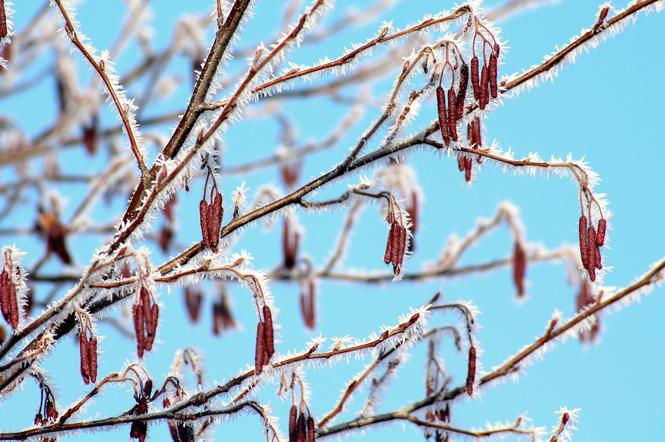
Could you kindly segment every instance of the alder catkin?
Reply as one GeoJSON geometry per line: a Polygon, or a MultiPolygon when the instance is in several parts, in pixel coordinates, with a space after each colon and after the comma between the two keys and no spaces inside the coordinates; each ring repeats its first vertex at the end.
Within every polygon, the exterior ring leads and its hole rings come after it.
{"type": "Polygon", "coordinates": [[[144,352],[145,338],[145,326],[144,319],[143,310],[139,304],[134,304],[132,307],[132,313],[134,325],[135,333],[137,341],[137,349],[138,357],[142,358],[144,352]]]}
{"type": "Polygon", "coordinates": [[[468,366],[466,384],[466,391],[469,396],[473,395],[475,379],[476,369],[476,350],[474,346],[471,346],[469,350],[468,359],[468,366]]]}
{"type": "Polygon", "coordinates": [[[450,143],[450,140],[448,124],[448,117],[446,113],[445,93],[443,88],[440,85],[436,90],[437,100],[438,114],[438,118],[441,134],[445,144],[447,147],[450,143]]]}
{"type": "Polygon", "coordinates": [[[10,280],[8,285],[9,301],[9,322],[13,329],[17,329],[19,320],[18,296],[15,284],[10,280]]]}
{"type": "Polygon", "coordinates": [[[89,384],[90,380],[90,368],[89,361],[90,363],[89,352],[89,344],[87,339],[85,330],[82,329],[79,334],[80,360],[80,372],[82,377],[85,384],[89,384]]]}
{"type": "Polygon", "coordinates": [[[265,363],[264,359],[265,355],[265,326],[264,322],[259,322],[257,325],[257,331],[255,349],[255,373],[258,375],[262,373],[263,367],[265,363]]]}
{"type": "Polygon", "coordinates": [[[588,266],[587,268],[591,281],[595,281],[596,277],[595,270],[596,256],[595,256],[597,248],[596,241],[596,234],[594,226],[590,223],[587,232],[587,254],[588,266]]]}
{"type": "Polygon", "coordinates": [[[489,82],[491,94],[492,98],[497,98],[498,94],[498,77],[497,79],[498,71],[498,60],[496,55],[493,52],[490,56],[489,67],[489,82]]]}
{"type": "Polygon", "coordinates": [[[587,218],[582,214],[579,219],[579,240],[580,254],[583,266],[585,269],[589,269],[589,264],[587,242],[587,218]]]}
{"type": "Polygon", "coordinates": [[[206,200],[202,199],[199,206],[199,212],[200,224],[202,235],[202,241],[207,248],[210,244],[209,234],[208,215],[208,204],[206,200]]]}
{"type": "Polygon", "coordinates": [[[392,239],[394,235],[394,231],[396,227],[396,223],[392,222],[390,228],[388,236],[386,243],[386,247],[384,257],[384,262],[385,264],[389,264],[391,262],[392,258],[392,239]]]}
{"type": "Polygon", "coordinates": [[[210,230],[209,237],[211,248],[213,252],[217,252],[217,247],[219,240],[219,235],[223,214],[222,195],[217,191],[212,204],[212,206],[207,210],[211,211],[211,219],[209,225],[210,230]]]}
{"type": "Polygon", "coordinates": [[[599,246],[603,246],[604,244],[606,232],[606,228],[607,224],[606,219],[602,218],[598,221],[596,240],[596,244],[599,246]]]}
{"type": "Polygon", "coordinates": [[[526,270],[527,261],[526,256],[524,249],[519,241],[516,241],[514,246],[513,263],[513,281],[517,290],[518,297],[523,297],[525,292],[524,287],[524,278],[526,270]]]}
{"type": "Polygon", "coordinates": [[[471,78],[475,100],[480,100],[481,95],[480,94],[481,88],[480,90],[479,67],[479,59],[475,54],[471,60],[471,78]]]}
{"type": "Polygon", "coordinates": [[[460,69],[460,73],[459,88],[457,93],[455,107],[457,112],[456,115],[456,119],[459,120],[464,116],[464,109],[466,94],[468,88],[469,70],[468,66],[465,62],[460,69]]]}
{"type": "Polygon", "coordinates": [[[289,420],[289,442],[296,442],[297,434],[297,407],[293,404],[290,409],[289,420]]]}
{"type": "Polygon", "coordinates": [[[316,435],[315,422],[312,416],[308,416],[306,424],[307,430],[307,435],[306,442],[315,442],[316,440],[316,435]]]}
{"type": "Polygon", "coordinates": [[[489,78],[487,66],[483,65],[481,73],[480,86],[480,110],[484,110],[489,101],[489,95],[488,86],[489,78]]]}
{"type": "Polygon", "coordinates": [[[456,99],[456,95],[454,90],[452,87],[448,89],[448,120],[449,132],[450,136],[453,141],[457,141],[458,139],[456,125],[457,120],[456,99]]]}
{"type": "Polygon", "coordinates": [[[98,361],[97,346],[98,342],[96,336],[93,335],[89,342],[89,365],[88,363],[89,368],[88,375],[92,384],[96,383],[97,379],[98,361]]]}
{"type": "Polygon", "coordinates": [[[274,333],[272,315],[270,308],[266,304],[263,307],[263,313],[265,325],[265,349],[267,357],[266,364],[270,358],[274,354],[275,350],[274,345],[274,333]]]}

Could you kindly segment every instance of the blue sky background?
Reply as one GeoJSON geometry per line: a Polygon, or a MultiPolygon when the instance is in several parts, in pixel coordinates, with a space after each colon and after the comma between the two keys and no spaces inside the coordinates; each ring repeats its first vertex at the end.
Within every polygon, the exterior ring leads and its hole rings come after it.
{"type": "MultiPolygon", "coordinates": [[[[610,247],[605,248],[604,263],[614,268],[606,277],[607,285],[624,286],[665,253],[665,238],[662,234],[665,146],[662,104],[665,100],[663,45],[665,41],[665,16],[640,14],[637,23],[561,70],[558,78],[505,103],[486,118],[486,136],[514,149],[518,157],[537,150],[543,157],[573,155],[585,158],[603,179],[597,190],[606,194],[612,211],[610,247]]],[[[550,427],[560,406],[582,409],[575,441],[659,440],[665,415],[665,382],[659,374],[663,364],[665,294],[660,288],[643,301],[604,319],[599,343],[586,348],[573,339],[559,345],[526,370],[519,382],[487,388],[476,401],[463,400],[453,406],[453,423],[461,427],[481,427],[488,421],[509,421],[526,411],[536,425],[550,427]]],[[[436,290],[442,290],[447,300],[471,299],[480,309],[478,340],[485,349],[481,362],[488,370],[542,333],[555,308],[568,317],[574,313],[575,287],[568,286],[562,264],[534,264],[528,269],[528,301],[515,303],[509,268],[463,279],[437,280],[425,283],[392,283],[377,287],[325,282],[320,285],[318,330],[313,334],[304,329],[298,313],[297,286],[271,283],[282,329],[278,352],[303,348],[312,335],[364,337],[384,324],[395,324],[399,315],[426,302],[436,290]]],[[[520,208],[528,239],[551,248],[576,241],[578,209],[577,187],[566,178],[514,176],[494,167],[483,167],[472,186],[465,186],[454,160],[420,149],[410,159],[426,195],[416,253],[406,266],[407,272],[437,258],[450,234],[465,235],[479,217],[491,216],[499,203],[510,199],[520,208]]],[[[181,290],[161,291],[162,314],[157,347],[144,360],[155,380],[164,378],[176,349],[190,345],[204,352],[208,385],[226,380],[253,361],[254,323],[250,293],[230,284],[235,314],[243,327],[219,338],[211,337],[210,298],[204,306],[201,323],[192,326],[185,317],[181,290]]],[[[600,1],[563,1],[514,16],[500,25],[511,48],[500,71],[505,74],[526,69],[593,22],[600,1]]],[[[225,163],[231,165],[273,153],[279,130],[273,118],[237,123],[225,137],[225,163]]],[[[0,113],[14,118],[31,135],[51,125],[55,109],[51,77],[31,91],[0,101],[0,113]]],[[[386,231],[374,205],[366,207],[347,256],[346,267],[380,270],[386,231]]],[[[299,140],[320,139],[338,123],[346,108],[318,98],[285,105],[282,110],[296,122],[299,140]]],[[[82,29],[99,49],[108,47],[124,18],[121,0],[88,0],[78,7],[82,29]]],[[[55,383],[62,408],[86,392],[78,372],[78,347],[67,338],[43,364],[55,383]]],[[[307,371],[314,392],[310,407],[320,417],[333,406],[347,380],[368,361],[354,361],[307,371]]],[[[345,210],[298,215],[307,232],[302,249],[318,264],[323,264],[343,222],[345,210]]],[[[381,410],[390,410],[422,397],[425,347],[420,346],[386,392],[381,410]]],[[[30,425],[37,407],[38,389],[29,379],[24,388],[0,403],[0,430],[17,429],[30,425]]],[[[379,21],[341,33],[318,47],[307,46],[291,53],[287,59],[309,64],[326,55],[332,58],[376,32],[379,21]]],[[[169,41],[172,26],[179,13],[200,13],[213,4],[213,0],[157,1],[153,2],[156,47],[161,48],[169,41]]],[[[268,230],[258,225],[248,230],[235,248],[251,250],[257,266],[269,270],[279,261],[279,229],[268,230]]],[[[334,149],[306,158],[302,179],[313,178],[336,162],[381,109],[371,108],[334,149]]],[[[100,376],[119,369],[135,357],[135,343],[102,326],[100,376]]],[[[255,15],[242,36],[245,43],[274,35],[281,20],[279,2],[258,0],[255,15]]],[[[401,27],[453,4],[423,0],[401,1],[381,17],[401,27]]],[[[507,230],[501,228],[470,250],[461,263],[474,263],[509,255],[513,246],[507,230]]],[[[215,440],[262,440],[262,427],[256,417],[248,414],[216,428],[215,440]]],[[[179,195],[180,242],[187,244],[199,238],[198,220],[191,209],[200,197],[198,186],[191,193],[179,195]]],[[[107,416],[132,407],[124,387],[111,387],[87,409],[88,416],[107,416]]],[[[373,428],[363,436],[366,441],[422,440],[422,431],[398,423],[373,428]]],[[[107,160],[105,151],[90,160],[80,148],[66,152],[65,169],[80,173],[96,173],[107,160]]],[[[226,195],[243,179],[253,192],[264,181],[279,182],[273,169],[242,177],[233,176],[221,182],[226,195]]],[[[100,242],[98,237],[79,236],[69,241],[78,263],[85,263],[100,242]]],[[[465,361],[447,342],[443,356],[458,385],[465,380],[465,361]]],[[[187,100],[189,81],[170,100],[146,110],[145,116],[177,109],[187,100]]],[[[32,238],[0,238],[29,252],[28,264],[39,258],[43,247],[32,238]]],[[[288,406],[275,396],[277,384],[263,388],[259,398],[271,404],[277,415],[286,419],[288,406]]],[[[18,2],[15,20],[19,30],[42,2],[18,2]]],[[[73,210],[82,194],[81,186],[56,186],[69,202],[64,216],[73,210]]],[[[86,440],[127,440],[128,427],[116,431],[85,434],[86,440]]],[[[0,227],[32,224],[35,212],[26,209],[5,220],[0,227]]],[[[118,199],[110,208],[100,205],[91,216],[100,222],[123,209],[118,199]]],[[[414,131],[435,118],[435,104],[429,101],[412,127],[414,131]]],[[[134,64],[137,49],[132,45],[118,62],[119,71],[134,64]]],[[[353,418],[365,400],[361,392],[338,422],[353,418]]],[[[165,423],[149,426],[152,440],[168,439],[165,423]]],[[[393,80],[392,74],[374,87],[374,96],[382,99],[393,80]]],[[[188,61],[177,57],[171,70],[188,79],[188,61]]],[[[367,3],[339,0],[329,20],[339,17],[346,7],[367,3]]],[[[327,189],[321,195],[336,195],[355,177],[327,189]]],[[[116,122],[108,108],[102,119],[104,127],[116,122]]],[[[433,319],[433,323],[456,322],[453,316],[433,319]]],[[[213,284],[204,284],[207,293],[215,296],[213,284]]],[[[3,169],[0,181],[11,178],[11,173],[3,169]]],[[[80,73],[87,79],[90,71],[81,64],[80,73]]],[[[154,261],[159,264],[166,258],[155,252],[154,261]]],[[[42,66],[52,63],[50,55],[45,57],[42,66]]],[[[32,166],[36,172],[43,166],[37,161],[32,166]]],[[[44,272],[58,270],[51,263],[44,272]]]]}

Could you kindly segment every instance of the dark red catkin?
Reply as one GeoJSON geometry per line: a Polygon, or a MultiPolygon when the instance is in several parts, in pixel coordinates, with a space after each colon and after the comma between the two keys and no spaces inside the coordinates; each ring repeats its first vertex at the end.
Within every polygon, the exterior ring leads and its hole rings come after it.
{"type": "Polygon", "coordinates": [[[138,357],[141,358],[143,357],[145,342],[145,325],[143,311],[142,306],[138,304],[134,304],[132,307],[133,318],[135,333],[137,341],[137,349],[138,357]]]}
{"type": "Polygon", "coordinates": [[[4,318],[9,322],[9,304],[10,306],[9,297],[9,273],[4,269],[0,275],[0,307],[4,318]]]}
{"type": "Polygon", "coordinates": [[[598,222],[597,228],[596,243],[599,246],[603,246],[604,244],[606,232],[607,223],[605,219],[601,218],[598,222]]]}
{"type": "Polygon", "coordinates": [[[147,318],[146,323],[147,338],[146,336],[145,350],[149,351],[151,350],[155,339],[159,316],[159,307],[157,303],[154,303],[150,309],[150,314],[147,318]]]}
{"type": "Polygon", "coordinates": [[[11,281],[11,277],[8,285],[9,301],[9,323],[13,329],[17,329],[19,320],[18,296],[15,284],[11,281]]]}
{"type": "Polygon", "coordinates": [[[465,169],[465,180],[466,182],[470,182],[472,177],[472,162],[471,158],[467,157],[464,157],[465,169]]]}
{"type": "Polygon", "coordinates": [[[446,146],[450,145],[450,138],[448,124],[448,117],[446,112],[445,93],[443,88],[440,85],[436,90],[437,99],[438,115],[438,119],[440,127],[442,137],[446,146]]]}
{"type": "Polygon", "coordinates": [[[210,243],[209,235],[208,214],[208,204],[204,197],[200,202],[199,209],[200,224],[202,235],[202,240],[203,244],[207,247],[210,243]]]}
{"type": "Polygon", "coordinates": [[[484,110],[486,106],[489,102],[489,95],[488,86],[489,78],[487,66],[483,65],[481,73],[480,86],[480,110],[484,110]]]}
{"type": "Polygon", "coordinates": [[[457,157],[458,171],[464,171],[466,166],[465,157],[461,155],[457,157]]]}
{"type": "Polygon", "coordinates": [[[298,418],[297,427],[297,441],[300,442],[306,442],[307,434],[306,423],[306,419],[301,409],[301,412],[298,418]]]}
{"type": "Polygon", "coordinates": [[[448,103],[448,120],[449,132],[450,136],[453,141],[457,141],[458,139],[456,125],[457,120],[456,99],[456,95],[453,87],[449,88],[447,93],[448,103]]]}
{"type": "Polygon", "coordinates": [[[492,98],[497,98],[498,94],[498,77],[497,79],[498,71],[498,59],[494,52],[490,55],[489,66],[489,80],[490,90],[492,98]]]}
{"type": "Polygon", "coordinates": [[[194,323],[198,322],[199,317],[203,298],[203,296],[201,292],[190,287],[186,287],[184,291],[186,308],[189,318],[194,323]]]}
{"type": "Polygon", "coordinates": [[[457,120],[461,120],[464,115],[464,107],[467,89],[468,89],[469,71],[468,65],[465,62],[460,69],[460,74],[459,87],[456,98],[456,116],[457,120]]]}
{"type": "Polygon", "coordinates": [[[587,243],[587,218],[582,214],[579,219],[579,240],[580,254],[583,266],[587,270],[589,266],[588,252],[587,243]]]}
{"type": "Polygon", "coordinates": [[[480,90],[479,67],[479,59],[475,54],[471,60],[471,78],[475,100],[480,100],[481,95],[480,94],[481,88],[480,90]]]}
{"type": "Polygon", "coordinates": [[[515,285],[517,292],[518,297],[523,297],[525,293],[524,284],[524,279],[526,271],[526,267],[527,263],[525,250],[520,242],[516,241],[515,243],[513,257],[513,281],[515,285]]]}
{"type": "Polygon", "coordinates": [[[418,224],[418,210],[419,206],[418,201],[418,193],[413,190],[410,203],[407,207],[407,211],[409,215],[411,222],[409,229],[411,233],[411,240],[409,243],[408,251],[412,253],[415,249],[415,234],[417,230],[418,224]]]}
{"type": "Polygon", "coordinates": [[[290,409],[289,418],[289,442],[296,442],[297,434],[297,407],[293,404],[290,409]]]}
{"type": "Polygon", "coordinates": [[[468,361],[468,367],[466,383],[466,391],[469,396],[473,396],[475,378],[476,370],[476,350],[474,346],[471,346],[469,350],[468,361]]]}
{"type": "Polygon", "coordinates": [[[306,424],[307,430],[307,436],[306,441],[309,442],[315,442],[316,440],[316,433],[315,422],[312,416],[308,416],[306,424]]]}
{"type": "Polygon", "coordinates": [[[255,349],[255,372],[258,376],[261,373],[265,364],[265,326],[264,322],[259,322],[257,325],[257,331],[255,349]]]}
{"type": "Polygon", "coordinates": [[[7,22],[4,0],[0,0],[0,39],[7,37],[8,33],[8,29],[7,22]]]}
{"type": "Polygon", "coordinates": [[[588,266],[587,268],[591,281],[595,281],[596,277],[595,270],[596,257],[595,255],[597,250],[596,239],[596,234],[595,229],[591,223],[587,230],[587,252],[588,266]]]}
{"type": "Polygon", "coordinates": [[[212,204],[208,209],[211,214],[211,219],[209,223],[209,235],[210,247],[213,252],[217,253],[217,247],[219,240],[219,236],[223,214],[223,210],[222,197],[220,193],[216,191],[212,204]]]}
{"type": "Polygon", "coordinates": [[[263,305],[263,313],[265,325],[265,350],[267,357],[266,362],[267,364],[269,360],[275,352],[274,343],[274,330],[273,325],[272,314],[270,309],[267,305],[263,305]]]}
{"type": "Polygon", "coordinates": [[[389,264],[392,260],[392,251],[393,241],[392,239],[395,235],[394,231],[396,230],[397,226],[396,222],[392,222],[390,228],[386,244],[386,247],[384,255],[384,263],[389,264]]]}
{"type": "Polygon", "coordinates": [[[90,384],[90,378],[89,373],[90,373],[89,342],[87,338],[85,329],[82,329],[79,334],[80,360],[80,369],[81,375],[85,384],[90,384]]]}
{"type": "Polygon", "coordinates": [[[93,335],[89,342],[89,354],[88,352],[89,360],[89,365],[88,363],[89,369],[88,374],[91,382],[96,383],[97,378],[98,364],[98,360],[97,348],[98,342],[96,336],[93,335]]]}

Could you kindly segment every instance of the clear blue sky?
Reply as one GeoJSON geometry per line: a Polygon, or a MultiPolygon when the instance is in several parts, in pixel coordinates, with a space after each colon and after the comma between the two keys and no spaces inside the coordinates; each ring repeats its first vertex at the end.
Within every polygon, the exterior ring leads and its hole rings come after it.
{"type": "MultiPolygon", "coordinates": [[[[607,195],[613,216],[610,246],[606,248],[604,263],[614,268],[605,278],[610,286],[624,286],[665,254],[665,237],[660,233],[665,210],[660,200],[664,185],[665,139],[663,123],[665,15],[640,15],[636,23],[563,69],[558,78],[516,98],[489,115],[485,125],[487,136],[522,156],[536,150],[543,157],[572,155],[585,158],[603,179],[597,190],[607,195]]],[[[604,319],[599,343],[586,348],[573,339],[559,345],[542,360],[527,368],[519,382],[490,387],[479,400],[458,402],[453,408],[453,423],[462,427],[481,427],[488,421],[510,421],[525,411],[538,426],[552,427],[558,407],[581,408],[581,423],[575,441],[658,440],[665,415],[665,381],[656,373],[663,363],[665,292],[660,288],[642,301],[604,319]]],[[[567,286],[562,264],[535,264],[528,269],[528,301],[515,303],[509,269],[465,279],[439,280],[420,284],[396,283],[375,287],[330,283],[320,284],[318,335],[363,337],[425,302],[438,289],[450,300],[471,299],[480,309],[478,340],[485,350],[481,360],[486,369],[497,364],[542,333],[555,308],[568,317],[574,313],[575,288],[567,286]]],[[[409,163],[416,169],[426,196],[416,254],[406,265],[408,271],[437,258],[449,235],[468,232],[478,217],[490,216],[501,201],[512,200],[521,210],[529,240],[552,248],[575,241],[578,211],[577,188],[569,179],[515,176],[494,167],[484,167],[471,187],[465,186],[453,160],[424,150],[413,153],[409,163]]],[[[208,386],[228,379],[253,360],[254,320],[249,293],[232,284],[234,310],[243,328],[219,338],[211,337],[209,299],[204,307],[202,322],[192,327],[185,318],[180,290],[162,291],[163,317],[158,333],[159,345],[144,361],[156,380],[164,378],[175,350],[189,345],[204,351],[208,386]]],[[[600,1],[564,1],[514,16],[500,26],[511,48],[500,71],[505,74],[529,67],[593,22],[600,1]]],[[[225,137],[227,165],[270,154],[276,145],[277,127],[272,119],[238,123],[225,137]]],[[[28,133],[35,134],[53,122],[52,80],[47,80],[32,91],[0,102],[0,114],[11,114],[28,133]]],[[[367,207],[346,260],[347,266],[380,270],[385,227],[374,206],[367,207]]],[[[79,6],[82,29],[100,49],[109,45],[124,17],[121,0],[88,0],[79,6]]],[[[44,364],[56,384],[62,407],[72,402],[85,391],[78,373],[78,349],[73,340],[63,340],[44,364]]],[[[314,392],[310,406],[318,417],[331,408],[347,380],[363,366],[362,360],[307,371],[314,392]]],[[[286,105],[283,110],[295,119],[300,139],[319,138],[338,123],[343,108],[318,99],[286,105]]],[[[312,336],[302,326],[297,307],[298,288],[275,282],[271,287],[280,310],[281,338],[277,351],[301,350],[312,336]]],[[[346,212],[334,211],[299,216],[307,231],[303,248],[319,264],[324,263],[346,212]]],[[[389,410],[423,396],[424,348],[418,348],[387,391],[381,410],[389,410]]],[[[29,380],[25,388],[0,403],[0,429],[17,429],[31,424],[39,393],[29,380]]],[[[169,40],[173,22],[180,13],[198,13],[213,5],[213,0],[171,1],[153,1],[155,37],[159,48],[169,40]]],[[[279,230],[254,226],[236,246],[253,252],[257,266],[269,269],[279,260],[279,230]]],[[[375,32],[379,22],[340,34],[314,51],[310,46],[292,53],[288,59],[311,64],[324,55],[332,57],[375,32]]],[[[303,178],[314,177],[340,159],[353,140],[381,110],[368,108],[365,115],[335,149],[306,159],[303,178]]],[[[101,343],[100,375],[117,370],[135,357],[134,344],[111,329],[102,329],[109,339],[101,343]]],[[[404,0],[382,17],[401,27],[448,6],[450,2],[404,0]]],[[[244,41],[255,41],[277,29],[280,19],[277,2],[258,0],[255,15],[244,35],[244,41]]],[[[462,262],[471,263],[508,255],[513,248],[507,231],[500,229],[471,250],[462,262]]],[[[262,428],[256,417],[244,415],[217,428],[215,440],[261,440],[262,428]]],[[[124,388],[111,388],[87,410],[90,416],[106,416],[132,406],[124,388]]],[[[395,423],[371,429],[362,440],[373,441],[422,440],[421,431],[395,423]]],[[[179,221],[183,233],[178,239],[186,244],[198,238],[198,218],[189,214],[199,195],[196,190],[181,197],[179,221]]],[[[104,153],[90,161],[79,149],[67,153],[67,167],[90,174],[105,162],[104,153]]],[[[99,239],[87,235],[70,241],[78,263],[87,262],[99,239]]],[[[464,360],[447,346],[444,356],[457,384],[464,379],[464,360]]],[[[277,384],[263,388],[259,398],[270,403],[280,418],[287,418],[287,408],[275,395],[277,384]]],[[[42,2],[18,2],[15,20],[19,30],[42,2]]],[[[128,427],[117,431],[85,434],[86,440],[128,440],[128,427]]],[[[27,263],[39,258],[42,246],[27,238],[16,238],[17,245],[29,252],[27,263]]],[[[147,111],[146,116],[175,108],[187,98],[182,89],[172,99],[147,111]]],[[[273,170],[242,177],[254,191],[260,182],[279,180],[273,170]]],[[[414,132],[435,117],[435,105],[429,102],[413,125],[414,132]]],[[[23,211],[6,220],[3,225],[31,225],[35,212],[23,211]]],[[[72,211],[82,191],[74,186],[59,186],[72,211]]],[[[151,440],[167,440],[165,424],[150,425],[151,440]]],[[[354,417],[364,400],[361,393],[338,422],[354,417]]],[[[135,61],[131,49],[118,62],[120,72],[135,61]]],[[[222,183],[227,196],[241,179],[233,176],[222,183]]],[[[331,20],[351,4],[366,3],[339,0],[331,20]]],[[[178,58],[173,71],[188,76],[187,64],[178,58]]],[[[391,78],[376,86],[375,97],[383,97],[391,78]]],[[[102,222],[109,212],[100,208],[92,216],[102,222]]],[[[344,189],[346,181],[323,193],[333,195],[344,189]]],[[[102,119],[107,126],[115,120],[109,110],[102,119]]],[[[213,285],[203,286],[213,296],[213,285]]],[[[165,258],[155,253],[157,264],[165,258]]]]}

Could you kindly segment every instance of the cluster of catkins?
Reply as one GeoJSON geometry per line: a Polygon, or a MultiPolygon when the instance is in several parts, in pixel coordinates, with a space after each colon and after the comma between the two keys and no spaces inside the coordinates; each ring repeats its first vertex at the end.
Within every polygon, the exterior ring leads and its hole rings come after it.
{"type": "MultiPolygon", "coordinates": [[[[467,64],[461,59],[461,65],[459,69],[459,79],[457,92],[454,88],[455,68],[449,61],[445,63],[440,78],[442,80],[446,71],[446,67],[449,67],[451,74],[451,86],[446,92],[441,84],[437,87],[436,92],[438,111],[438,118],[442,137],[446,146],[450,145],[450,141],[458,141],[457,124],[464,115],[464,105],[468,86],[469,74],[469,69],[467,64]]],[[[449,51],[448,45],[445,46],[447,55],[449,51]]]]}
{"type": "Polygon", "coordinates": [[[402,265],[406,254],[408,238],[408,233],[401,216],[399,215],[400,211],[395,212],[393,208],[393,203],[391,202],[386,220],[390,224],[390,228],[386,244],[384,259],[384,264],[392,264],[393,268],[393,274],[397,277],[401,272],[402,265]]]}
{"type": "Polygon", "coordinates": [[[602,258],[600,249],[604,244],[607,224],[605,218],[601,217],[598,221],[596,229],[593,225],[592,221],[582,214],[579,219],[579,239],[580,253],[583,266],[587,271],[591,281],[595,281],[596,277],[596,270],[602,269],[602,258]]]}
{"type": "Polygon", "coordinates": [[[301,281],[300,300],[300,308],[302,317],[305,324],[308,329],[313,330],[316,325],[316,282],[313,277],[309,277],[301,281]]]}
{"type": "Polygon", "coordinates": [[[316,442],[316,426],[315,421],[308,408],[301,406],[300,411],[295,404],[290,407],[289,424],[289,442],[316,442]]]}
{"type": "MultiPolygon", "coordinates": [[[[38,411],[35,416],[34,421],[34,425],[45,426],[54,424],[59,416],[59,412],[57,410],[55,399],[49,386],[45,384],[42,379],[40,383],[40,402],[38,411]]],[[[42,442],[54,442],[58,439],[54,437],[42,438],[42,442]]]]}
{"type": "Polygon", "coordinates": [[[218,189],[211,171],[209,169],[205,182],[203,195],[199,207],[200,223],[202,234],[202,241],[205,247],[209,248],[216,253],[219,240],[220,229],[224,211],[222,201],[222,196],[218,189]],[[212,180],[209,201],[206,199],[208,194],[208,181],[212,180]]]}
{"type": "Polygon", "coordinates": [[[7,323],[15,330],[18,326],[20,313],[19,310],[17,283],[21,283],[17,279],[21,277],[20,273],[21,271],[19,267],[15,267],[11,249],[6,247],[2,253],[2,271],[0,274],[0,308],[7,323]]]}
{"type": "Polygon", "coordinates": [[[139,292],[132,307],[132,313],[134,326],[137,342],[137,351],[139,358],[142,358],[145,351],[151,351],[155,338],[159,315],[159,306],[145,285],[141,285],[139,292]]]}
{"type": "Polygon", "coordinates": [[[271,358],[275,351],[274,344],[274,331],[272,317],[272,313],[270,309],[267,305],[263,305],[262,310],[262,317],[257,325],[257,329],[255,353],[255,372],[258,376],[262,372],[264,367],[269,364],[271,358]]]}
{"type": "MultiPolygon", "coordinates": [[[[147,414],[149,410],[149,402],[152,392],[153,385],[151,379],[148,379],[143,386],[139,389],[138,396],[135,392],[134,398],[137,404],[129,411],[130,415],[138,416],[147,414]]],[[[130,428],[130,438],[136,439],[140,442],[144,442],[147,437],[147,421],[143,420],[144,421],[133,421],[130,428]]]]}
{"type": "Polygon", "coordinates": [[[98,356],[97,347],[97,338],[94,334],[92,326],[89,320],[87,318],[81,322],[79,336],[80,358],[80,371],[85,384],[96,383],[97,377],[98,362],[97,361],[98,356]]]}

